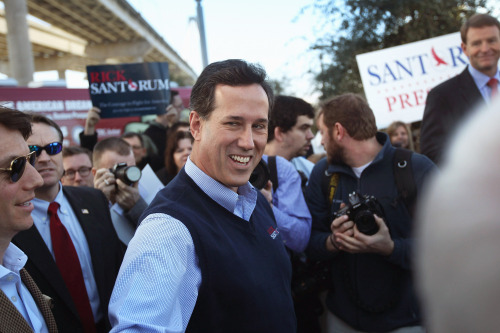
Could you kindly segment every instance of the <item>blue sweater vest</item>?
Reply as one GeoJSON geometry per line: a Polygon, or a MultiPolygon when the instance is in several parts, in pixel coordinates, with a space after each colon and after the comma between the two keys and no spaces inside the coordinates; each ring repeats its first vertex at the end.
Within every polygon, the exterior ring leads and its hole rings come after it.
{"type": "Polygon", "coordinates": [[[192,237],[201,269],[202,281],[194,310],[187,328],[187,332],[279,332],[288,333],[297,331],[290,288],[291,274],[291,266],[280,235],[275,231],[276,224],[271,208],[263,196],[259,193],[256,207],[249,222],[234,215],[205,194],[182,169],[176,178],[160,191],[143,216],[155,213],[165,213],[181,221],[188,229],[192,237]]]}

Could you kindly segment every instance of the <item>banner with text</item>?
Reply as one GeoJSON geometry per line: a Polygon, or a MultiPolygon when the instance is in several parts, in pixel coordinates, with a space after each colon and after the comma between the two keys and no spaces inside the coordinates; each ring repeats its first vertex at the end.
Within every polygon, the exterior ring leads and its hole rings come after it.
{"type": "Polygon", "coordinates": [[[356,57],[367,101],[374,112],[379,129],[386,128],[392,121],[399,120],[408,123],[422,120],[426,98],[429,90],[438,84],[460,73],[469,62],[467,56],[462,52],[460,35],[458,32],[442,36],[359,55],[356,57]]]}
{"type": "Polygon", "coordinates": [[[87,66],[87,73],[89,84],[89,89],[92,105],[101,109],[101,118],[109,118],[139,116],[150,114],[160,114],[165,113],[166,108],[170,102],[170,93],[168,64],[164,62],[159,63],[143,63],[127,64],[107,65],[87,66]]]}

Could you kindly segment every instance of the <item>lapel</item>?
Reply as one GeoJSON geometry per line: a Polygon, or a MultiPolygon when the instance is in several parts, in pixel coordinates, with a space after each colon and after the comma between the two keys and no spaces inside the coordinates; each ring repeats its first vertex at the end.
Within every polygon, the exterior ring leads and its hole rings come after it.
{"type": "Polygon", "coordinates": [[[21,280],[28,290],[32,296],[40,311],[43,316],[49,332],[57,332],[57,326],[54,317],[50,308],[51,299],[48,297],[43,295],[27,271],[23,267],[20,271],[21,280]]]}
{"type": "MultiPolygon", "coordinates": [[[[28,262],[35,266],[36,268],[47,282],[55,291],[69,309],[78,317],[78,314],[69,292],[54,260],[52,256],[35,225],[34,225],[29,229],[18,233],[15,237],[15,244],[22,249],[28,257],[28,262]]],[[[31,275],[35,276],[36,272],[32,272],[31,275]]]]}
{"type": "Polygon", "coordinates": [[[27,333],[31,333],[34,331],[32,329],[25,319],[17,309],[11,302],[4,293],[0,289],[0,332],[4,333],[11,332],[27,333]]]}
{"type": "Polygon", "coordinates": [[[78,190],[78,188],[68,187],[63,187],[63,192],[66,198],[70,204],[73,211],[77,219],[81,226],[88,244],[92,263],[94,262],[95,246],[96,246],[95,241],[96,234],[95,230],[96,220],[98,217],[96,215],[96,210],[94,206],[89,206],[89,202],[84,200],[82,196],[85,193],[81,192],[74,193],[74,189],[78,190]]]}
{"type": "Polygon", "coordinates": [[[459,78],[459,84],[458,88],[465,101],[467,104],[467,109],[474,108],[479,101],[485,102],[478,88],[469,72],[468,67],[466,67],[463,72],[459,75],[458,80],[459,78]]]}

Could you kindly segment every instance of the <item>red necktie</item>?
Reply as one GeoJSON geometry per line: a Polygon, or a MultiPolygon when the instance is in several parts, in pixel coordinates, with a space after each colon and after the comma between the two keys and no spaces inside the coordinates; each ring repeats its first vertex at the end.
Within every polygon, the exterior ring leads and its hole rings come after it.
{"type": "Polygon", "coordinates": [[[490,79],[487,83],[487,84],[491,89],[491,96],[492,98],[496,96],[498,93],[498,80],[495,78],[490,78],[490,79]]]}
{"type": "Polygon", "coordinates": [[[73,243],[67,230],[61,222],[57,214],[59,206],[58,202],[51,202],[48,209],[48,214],[50,218],[50,229],[53,249],[55,260],[57,265],[75,304],[84,328],[84,332],[96,332],[94,319],[87,292],[84,281],[79,259],[73,243]]]}

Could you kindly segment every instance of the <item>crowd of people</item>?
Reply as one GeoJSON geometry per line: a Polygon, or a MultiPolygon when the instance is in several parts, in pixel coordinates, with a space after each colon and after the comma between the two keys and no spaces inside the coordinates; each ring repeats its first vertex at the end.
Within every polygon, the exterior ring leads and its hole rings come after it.
{"type": "Polygon", "coordinates": [[[0,332],[284,332],[314,333],[393,332],[493,332],[499,325],[495,312],[497,302],[496,218],[498,191],[496,170],[498,91],[500,48],[500,22],[488,14],[475,14],[461,27],[462,49],[471,62],[462,73],[430,90],[423,118],[420,139],[421,155],[414,142],[414,134],[409,125],[397,120],[383,132],[377,128],[374,112],[362,96],[348,93],[326,99],[316,109],[301,98],[274,94],[261,66],[234,59],[212,63],[205,68],[192,88],[189,112],[174,92],[164,114],[158,115],[144,133],[131,133],[99,140],[95,129],[100,119],[100,109],[90,108],[80,146],[63,147],[63,133],[56,122],[39,114],[0,108],[0,332]],[[325,153],[315,154],[311,144],[317,127],[325,153]],[[485,112],[473,112],[478,105],[490,106],[485,112]],[[475,142],[466,133],[479,134],[475,142]],[[458,210],[470,203],[474,209],[458,210]]]}

